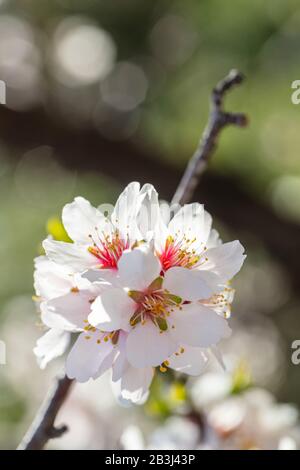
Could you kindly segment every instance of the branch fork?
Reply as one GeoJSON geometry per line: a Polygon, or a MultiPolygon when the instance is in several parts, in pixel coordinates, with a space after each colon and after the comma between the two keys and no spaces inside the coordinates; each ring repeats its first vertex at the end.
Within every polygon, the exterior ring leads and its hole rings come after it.
{"type": "Polygon", "coordinates": [[[245,114],[228,112],[224,111],[223,104],[226,93],[236,86],[243,82],[244,77],[238,70],[231,70],[227,76],[217,84],[217,86],[213,89],[211,97],[209,121],[204,131],[198,147],[190,160],[176,191],[172,200],[172,204],[185,204],[192,200],[193,195],[201,177],[206,168],[208,162],[216,148],[219,135],[223,128],[229,125],[234,125],[238,127],[246,127],[248,123],[248,119],[245,114]]]}

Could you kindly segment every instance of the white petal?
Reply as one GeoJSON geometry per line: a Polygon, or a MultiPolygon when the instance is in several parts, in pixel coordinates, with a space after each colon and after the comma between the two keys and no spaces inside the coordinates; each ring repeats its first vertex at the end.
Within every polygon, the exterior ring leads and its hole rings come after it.
{"type": "Polygon", "coordinates": [[[41,256],[37,256],[34,260],[34,264],[35,270],[39,271],[39,270],[43,271],[46,270],[46,272],[49,268],[49,263],[50,265],[50,270],[51,268],[52,263],[46,256],[42,255],[41,256]]]}
{"type": "Polygon", "coordinates": [[[211,349],[211,351],[214,356],[223,370],[224,371],[226,371],[226,367],[221,350],[220,349],[218,346],[212,346],[211,349]]]}
{"type": "Polygon", "coordinates": [[[79,382],[85,382],[96,376],[104,360],[112,351],[114,347],[111,341],[103,342],[103,335],[99,332],[88,334],[84,332],[80,334],[72,348],[67,358],[66,365],[66,374],[71,379],[75,379],[79,382]],[[102,340],[100,344],[96,343],[98,339],[102,340]]]}
{"type": "Polygon", "coordinates": [[[97,291],[101,282],[97,283],[93,283],[79,273],[74,273],[72,277],[72,283],[73,283],[72,287],[81,290],[86,290],[97,291]]]}
{"type": "Polygon", "coordinates": [[[133,250],[126,250],[121,257],[118,264],[119,276],[123,286],[133,290],[145,290],[151,283],[154,280],[160,275],[161,267],[160,261],[154,254],[152,250],[148,245],[145,244],[133,250]]]}
{"type": "Polygon", "coordinates": [[[204,210],[204,206],[198,203],[191,203],[183,206],[175,215],[169,224],[169,231],[175,240],[182,239],[184,236],[190,240],[196,238],[192,248],[199,249],[206,244],[210,233],[212,220],[210,215],[204,210]]]}
{"type": "Polygon", "coordinates": [[[206,367],[208,361],[208,357],[204,349],[187,346],[180,350],[182,351],[174,354],[168,358],[169,367],[179,372],[188,374],[194,376],[200,375],[206,367]]]}
{"type": "Polygon", "coordinates": [[[169,235],[169,231],[168,226],[170,218],[171,211],[170,207],[167,202],[162,202],[159,208],[159,212],[154,234],[155,242],[155,247],[158,253],[163,251],[165,247],[166,240],[169,235]]]}
{"type": "Polygon", "coordinates": [[[212,228],[212,218],[209,212],[208,212],[204,210],[204,214],[201,237],[201,242],[207,244],[208,240],[210,239],[210,236],[212,228]]]}
{"type": "Polygon", "coordinates": [[[94,381],[109,369],[112,368],[113,374],[114,378],[118,372],[120,374],[118,378],[119,379],[123,373],[124,367],[125,362],[127,362],[126,355],[125,346],[127,334],[123,331],[119,331],[119,335],[118,340],[109,354],[105,357],[100,366],[97,372],[93,377],[94,381]]]}
{"type": "Polygon", "coordinates": [[[41,256],[35,259],[34,285],[36,294],[44,299],[48,299],[57,297],[65,294],[70,291],[73,286],[73,280],[69,270],[63,266],[58,265],[49,260],[46,256],[41,256]]]}
{"type": "Polygon", "coordinates": [[[139,198],[140,184],[136,182],[131,182],[125,189],[121,194],[116,202],[114,210],[111,216],[112,224],[117,228],[123,239],[127,240],[127,236],[132,241],[140,240],[141,238],[137,225],[136,220],[139,202],[139,198]]]}
{"type": "Polygon", "coordinates": [[[112,331],[121,329],[126,330],[130,330],[130,319],[134,312],[137,305],[128,295],[124,290],[117,288],[107,288],[101,295],[96,298],[91,307],[91,312],[88,318],[90,324],[105,331],[112,331]]]}
{"type": "Polygon", "coordinates": [[[164,287],[172,293],[178,295],[184,299],[193,301],[197,300],[206,299],[223,290],[225,284],[238,272],[242,265],[245,258],[244,249],[238,241],[222,244],[205,252],[207,260],[200,266],[193,269],[178,267],[171,268],[165,273],[164,287]]]}
{"type": "Polygon", "coordinates": [[[203,272],[203,271],[196,269],[191,269],[180,267],[172,267],[165,274],[163,286],[171,293],[179,296],[183,299],[193,301],[210,298],[209,297],[217,291],[212,289],[211,285],[216,286],[218,283],[217,275],[208,271],[203,272]]]}
{"type": "Polygon", "coordinates": [[[129,334],[127,339],[126,346],[127,357],[132,366],[139,368],[142,367],[152,366],[154,367],[159,365],[167,359],[172,353],[176,351],[178,344],[172,337],[168,330],[160,332],[159,328],[154,325],[151,320],[147,320],[145,324],[138,323],[129,334]]]}
{"type": "Polygon", "coordinates": [[[81,291],[77,292],[70,292],[66,295],[46,302],[41,303],[42,320],[48,327],[57,328],[74,332],[82,330],[86,326],[85,323],[91,310],[91,303],[94,299],[92,295],[89,291],[81,291]]]}
{"type": "Polygon", "coordinates": [[[103,281],[108,283],[115,287],[120,287],[120,284],[118,275],[118,271],[115,269],[90,269],[83,274],[82,277],[89,280],[91,282],[103,282],[103,281]]]}
{"type": "Polygon", "coordinates": [[[141,205],[140,206],[137,219],[138,226],[141,233],[143,239],[146,240],[150,238],[155,229],[159,219],[160,215],[160,208],[158,198],[158,194],[154,187],[150,184],[145,184],[142,188],[140,192],[141,205]]]}
{"type": "Polygon", "coordinates": [[[90,244],[91,240],[90,235],[95,239],[97,239],[97,232],[94,228],[98,228],[105,223],[105,216],[97,209],[91,205],[89,201],[81,197],[76,197],[73,202],[65,205],[63,209],[62,216],[63,224],[68,234],[73,241],[84,244],[90,244]]]}
{"type": "Polygon", "coordinates": [[[212,308],[217,313],[226,319],[230,318],[231,314],[231,305],[234,299],[235,290],[227,287],[218,294],[207,299],[202,300],[201,303],[206,306],[212,308]]]}
{"type": "Polygon", "coordinates": [[[182,306],[182,310],[176,309],[174,310],[169,318],[169,323],[175,327],[170,329],[171,333],[176,340],[182,344],[204,348],[217,344],[221,339],[230,336],[231,331],[226,320],[220,316],[212,309],[203,306],[198,303],[190,303],[182,306]]]}
{"type": "Polygon", "coordinates": [[[218,282],[223,284],[227,281],[231,279],[241,268],[246,257],[244,254],[244,248],[239,241],[235,241],[226,243],[210,249],[206,251],[205,255],[207,260],[198,270],[208,271],[212,272],[218,276],[218,282]]]}
{"type": "Polygon", "coordinates": [[[139,404],[143,404],[140,402],[144,402],[148,395],[149,388],[151,384],[154,375],[154,371],[152,367],[140,368],[135,368],[128,364],[121,378],[117,383],[117,386],[119,390],[119,399],[127,401],[132,403],[139,404]]]}
{"type": "Polygon", "coordinates": [[[118,351],[116,346],[103,360],[98,370],[94,376],[93,374],[93,379],[95,380],[105,373],[105,372],[111,368],[114,362],[118,351]]]}
{"type": "Polygon", "coordinates": [[[112,378],[113,382],[117,382],[121,377],[123,373],[128,366],[129,364],[127,360],[126,351],[126,345],[127,335],[124,331],[120,331],[119,333],[119,337],[117,345],[118,346],[118,350],[116,355],[112,369],[112,378]]]}
{"type": "Polygon", "coordinates": [[[48,257],[54,262],[67,267],[74,271],[79,271],[83,272],[89,268],[93,268],[99,264],[97,258],[88,251],[88,246],[79,246],[73,243],[69,243],[46,239],[43,243],[43,247],[48,257]]]}
{"type": "Polygon", "coordinates": [[[218,246],[222,244],[222,241],[218,232],[216,229],[212,229],[210,233],[209,238],[207,241],[206,246],[208,249],[211,248],[218,246]]]}
{"type": "Polygon", "coordinates": [[[34,352],[37,357],[38,363],[42,370],[44,369],[50,361],[57,357],[61,356],[66,350],[69,344],[70,338],[70,334],[66,332],[60,330],[54,329],[49,329],[42,337],[37,340],[36,347],[34,348],[34,352]]]}

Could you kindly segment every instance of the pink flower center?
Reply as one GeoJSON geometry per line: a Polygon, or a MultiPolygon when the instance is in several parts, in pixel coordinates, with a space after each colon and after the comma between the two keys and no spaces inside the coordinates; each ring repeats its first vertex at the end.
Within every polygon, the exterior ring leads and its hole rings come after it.
{"type": "Polygon", "coordinates": [[[99,260],[101,269],[116,269],[118,261],[122,255],[123,251],[129,248],[129,241],[124,241],[120,236],[117,231],[110,235],[102,234],[102,237],[99,233],[96,241],[90,234],[90,237],[94,245],[88,248],[89,252],[95,256],[99,260]]]}
{"type": "Polygon", "coordinates": [[[200,257],[192,247],[192,246],[196,239],[189,239],[184,236],[181,240],[176,240],[170,235],[166,240],[164,249],[158,255],[160,259],[164,271],[165,271],[172,267],[178,266],[188,268],[192,267],[200,261],[200,257]]]}

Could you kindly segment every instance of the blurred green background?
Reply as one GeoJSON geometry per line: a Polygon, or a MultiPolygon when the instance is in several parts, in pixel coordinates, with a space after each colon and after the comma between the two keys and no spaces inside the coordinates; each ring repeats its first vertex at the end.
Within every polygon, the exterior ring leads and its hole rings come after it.
{"type": "Polygon", "coordinates": [[[247,262],[236,282],[237,294],[232,323],[237,335],[225,346],[250,364],[255,381],[270,389],[281,399],[300,404],[299,384],[300,368],[291,364],[291,342],[300,337],[300,131],[300,107],[291,103],[291,82],[300,78],[299,59],[300,37],[300,5],[298,0],[230,0],[195,0],[185,1],[115,0],[111,2],[99,0],[0,0],[0,77],[7,85],[7,106],[0,105],[0,336],[7,343],[7,366],[0,366],[0,447],[14,447],[22,435],[58,366],[54,365],[46,372],[37,369],[32,351],[35,340],[41,333],[36,324],[38,320],[31,302],[33,259],[40,251],[40,242],[46,236],[48,218],[60,217],[62,206],[76,195],[82,195],[95,204],[114,202],[121,189],[131,180],[154,183],[162,198],[170,199],[207,120],[211,88],[233,67],[241,70],[248,77],[244,84],[232,92],[226,101],[227,109],[246,112],[250,118],[250,126],[244,130],[229,128],[224,131],[217,151],[195,197],[211,211],[224,239],[240,238],[248,253],[247,262]]]}

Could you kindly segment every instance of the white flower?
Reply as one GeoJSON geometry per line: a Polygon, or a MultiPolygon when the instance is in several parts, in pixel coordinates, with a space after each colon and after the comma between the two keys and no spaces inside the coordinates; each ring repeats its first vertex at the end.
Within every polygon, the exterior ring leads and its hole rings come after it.
{"type": "Polygon", "coordinates": [[[78,332],[83,330],[85,326],[84,320],[90,312],[90,300],[96,297],[99,292],[99,284],[95,288],[87,279],[83,279],[77,274],[73,274],[65,267],[56,264],[44,257],[39,257],[35,261],[34,283],[41,316],[42,323],[49,329],[38,341],[34,351],[38,359],[39,365],[43,368],[52,360],[65,352],[69,344],[71,332],[78,332]]]}
{"type": "Polygon", "coordinates": [[[34,348],[34,352],[37,357],[38,363],[41,369],[44,369],[50,361],[64,354],[64,353],[69,345],[70,335],[66,332],[62,330],[58,330],[53,328],[47,331],[42,337],[37,340],[36,347],[34,348]]]}
{"type": "Polygon", "coordinates": [[[200,429],[198,425],[190,420],[183,417],[169,417],[163,425],[155,430],[152,434],[148,445],[148,449],[182,450],[191,450],[196,449],[201,437],[200,429]]]}
{"type": "Polygon", "coordinates": [[[216,344],[223,338],[229,336],[230,332],[227,321],[210,308],[198,302],[191,302],[190,297],[180,298],[176,290],[169,291],[165,286],[165,279],[161,275],[162,268],[160,260],[153,252],[151,245],[144,244],[132,250],[126,250],[118,262],[118,279],[116,284],[106,289],[100,294],[92,305],[92,311],[88,318],[89,323],[97,328],[112,331],[121,328],[128,331],[128,335],[126,343],[126,352],[129,363],[136,368],[162,365],[163,370],[165,366],[197,376],[202,370],[207,360],[204,349],[216,344]]]}
{"type": "Polygon", "coordinates": [[[248,449],[252,448],[267,449],[295,448],[299,445],[300,439],[298,420],[298,413],[295,407],[290,405],[277,403],[271,393],[261,388],[246,388],[234,393],[235,376],[238,370],[225,373],[210,372],[203,375],[192,385],[191,396],[195,409],[205,416],[208,430],[205,444],[211,448],[220,449],[248,449]]]}
{"type": "MultiPolygon", "coordinates": [[[[61,296],[69,292],[74,286],[68,272],[61,266],[57,266],[52,262],[48,260],[45,256],[41,256],[35,259],[34,285],[37,296],[35,300],[40,309],[42,303],[49,299],[61,296]]],[[[43,370],[50,361],[62,355],[66,350],[69,344],[70,339],[70,335],[68,332],[61,329],[51,328],[38,340],[34,352],[37,357],[38,363],[43,370]]]]}
{"type": "Polygon", "coordinates": [[[79,382],[84,382],[92,378],[97,378],[111,367],[113,371],[112,380],[117,383],[119,399],[135,402],[139,402],[145,398],[153,376],[153,368],[141,369],[135,372],[126,359],[124,346],[126,338],[126,332],[119,330],[106,332],[98,330],[88,323],[87,318],[91,311],[91,306],[95,299],[105,287],[106,283],[92,283],[76,274],[70,273],[68,269],[56,264],[44,257],[38,257],[35,262],[36,269],[34,274],[36,291],[41,312],[41,320],[46,327],[50,328],[38,341],[34,350],[41,368],[45,367],[51,360],[63,354],[66,350],[70,341],[70,333],[80,333],[67,357],[66,364],[66,372],[69,378],[74,378],[79,382]]]}
{"type": "Polygon", "coordinates": [[[193,385],[191,389],[191,395],[193,402],[195,408],[200,411],[205,407],[207,408],[211,405],[227,397],[230,393],[232,389],[232,378],[231,374],[227,373],[207,372],[200,377],[193,385]]]}
{"type": "Polygon", "coordinates": [[[165,274],[165,286],[169,291],[176,290],[181,297],[192,300],[207,299],[224,290],[227,286],[228,281],[239,271],[245,258],[244,249],[238,240],[227,243],[222,243],[216,230],[211,229],[212,221],[211,216],[204,210],[204,206],[196,203],[183,206],[175,215],[167,225],[160,216],[155,228],[155,246],[165,274]]]}
{"type": "Polygon", "coordinates": [[[155,194],[151,185],[144,185],[141,190],[139,183],[130,183],[118,199],[111,216],[108,217],[82,197],[78,197],[71,203],[63,207],[62,220],[67,233],[74,243],[69,243],[47,239],[43,242],[43,246],[49,259],[60,265],[67,266],[75,272],[83,272],[90,270],[97,269],[99,279],[100,275],[106,278],[114,274],[123,251],[131,247],[137,242],[147,237],[148,206],[155,205],[151,202],[155,194]],[[140,211],[143,204],[144,211],[140,211]]]}
{"type": "Polygon", "coordinates": [[[269,450],[283,448],[289,443],[290,448],[292,442],[294,449],[299,441],[299,429],[297,425],[298,415],[296,408],[290,405],[276,403],[273,396],[265,390],[256,388],[250,390],[235,396],[229,397],[222,402],[214,406],[208,413],[208,422],[214,430],[219,438],[219,448],[232,449],[248,449],[253,448],[269,450]]]}

